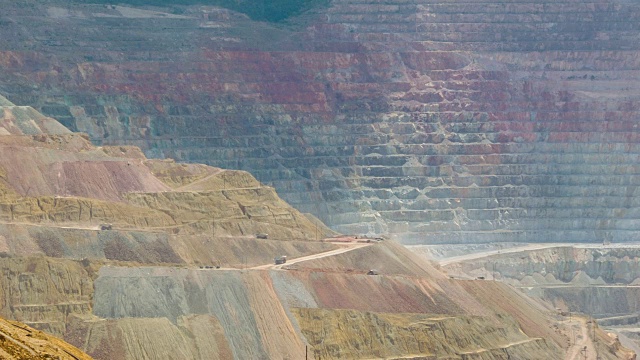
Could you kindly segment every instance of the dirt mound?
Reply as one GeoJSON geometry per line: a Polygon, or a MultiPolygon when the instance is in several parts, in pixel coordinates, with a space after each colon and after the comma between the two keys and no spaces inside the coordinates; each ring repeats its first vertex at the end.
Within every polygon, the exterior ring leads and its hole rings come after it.
{"type": "MultiPolygon", "coordinates": [[[[267,273],[215,270],[185,269],[171,269],[155,267],[129,268],[103,267],[96,282],[96,299],[94,314],[104,318],[125,320],[132,317],[140,319],[163,319],[177,327],[188,325],[184,320],[195,314],[210,316],[213,321],[200,323],[200,329],[205,333],[196,335],[201,343],[204,334],[224,332],[224,338],[219,343],[228,345],[233,354],[233,358],[244,359],[300,357],[304,348],[272,287],[267,273]]],[[[164,339],[179,349],[189,345],[188,340],[168,336],[164,339]]],[[[141,358],[154,358],[151,356],[138,354],[136,349],[127,349],[131,355],[141,358]]],[[[97,340],[93,332],[88,332],[86,342],[92,343],[97,340]]],[[[205,355],[196,353],[196,358],[207,359],[205,355]]],[[[225,358],[219,354],[212,358],[225,358]]],[[[140,338],[139,332],[132,337],[140,338]]],[[[147,323],[146,327],[152,324],[154,320],[147,323]]],[[[178,356],[176,351],[169,352],[178,356]]],[[[162,328],[172,327],[166,324],[162,328]]]]}
{"type": "MultiPolygon", "coordinates": [[[[306,343],[310,353],[330,358],[364,358],[398,356],[467,354],[478,351],[487,353],[485,358],[501,358],[504,354],[529,359],[532,354],[544,354],[549,358],[559,358],[561,337],[553,337],[542,308],[523,299],[508,287],[498,283],[487,290],[490,297],[478,297],[459,282],[446,279],[435,282],[425,277],[417,278],[298,271],[220,270],[153,267],[103,267],[95,283],[95,300],[94,315],[109,320],[100,323],[86,317],[75,324],[79,344],[90,344],[89,353],[98,357],[101,351],[98,345],[106,338],[105,327],[109,327],[115,343],[122,342],[124,326],[149,327],[157,325],[164,338],[176,348],[176,353],[192,355],[201,335],[190,331],[188,319],[198,316],[201,331],[208,333],[225,333],[224,339],[216,339],[215,346],[229,346],[234,358],[302,358],[306,343]],[[179,330],[189,335],[183,341],[175,335],[179,330]],[[424,344],[418,352],[415,344],[424,344]],[[537,332],[544,336],[533,336],[537,332]]],[[[151,358],[142,350],[151,344],[143,344],[126,350],[134,357],[151,358]]],[[[468,289],[483,288],[485,282],[477,281],[468,289]]],[[[149,329],[138,329],[135,336],[148,333],[149,329]]],[[[158,344],[159,348],[165,348],[168,344],[158,344]]]]}
{"type": "Polygon", "coordinates": [[[273,275],[277,285],[283,287],[282,291],[291,297],[290,301],[296,303],[305,303],[307,299],[313,299],[313,303],[318,307],[336,309],[352,309],[363,311],[400,313],[405,312],[414,313],[463,314],[467,311],[439,284],[427,278],[410,279],[405,277],[393,276],[375,276],[360,274],[313,272],[297,272],[277,273],[273,275]],[[304,287],[296,286],[296,291],[287,291],[289,284],[304,284],[304,287]]]}
{"type": "Polygon", "coordinates": [[[43,256],[72,259],[127,261],[142,263],[185,263],[172,248],[173,244],[169,235],[161,232],[117,231],[101,231],[94,229],[88,229],[62,228],[53,224],[46,225],[0,224],[0,256],[9,257],[22,257],[43,256]]]}
{"type": "Polygon", "coordinates": [[[283,255],[293,258],[329,251],[337,247],[328,243],[304,241],[280,241],[256,239],[252,237],[217,237],[211,238],[206,235],[195,236],[191,235],[179,235],[170,243],[174,250],[187,264],[206,265],[219,265],[223,267],[246,268],[271,263],[275,257],[283,255]]]}
{"type": "Polygon", "coordinates": [[[7,106],[15,106],[14,104],[4,97],[5,96],[0,95],[0,106],[4,107],[7,106]]]}
{"type": "Polygon", "coordinates": [[[234,358],[223,330],[215,317],[206,315],[192,315],[181,318],[177,325],[165,318],[147,319],[136,318],[118,319],[99,319],[95,317],[76,317],[70,326],[67,336],[70,342],[77,346],[82,347],[96,359],[170,359],[174,360],[189,359],[217,359],[222,360],[234,358]],[[140,341],[135,339],[145,339],[140,341]]]}

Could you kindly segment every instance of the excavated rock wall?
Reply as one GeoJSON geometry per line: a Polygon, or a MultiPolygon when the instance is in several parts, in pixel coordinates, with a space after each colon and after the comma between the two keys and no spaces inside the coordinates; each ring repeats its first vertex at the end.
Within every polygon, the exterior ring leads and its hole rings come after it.
{"type": "MultiPolygon", "coordinates": [[[[225,359],[297,359],[306,356],[308,321],[293,314],[323,307],[334,315],[342,308],[352,309],[355,316],[363,312],[387,312],[399,320],[394,341],[406,338],[412,345],[392,349],[391,354],[413,352],[420,337],[408,336],[413,331],[428,331],[429,324],[408,323],[400,312],[417,313],[407,319],[422,321],[425,313],[438,313],[445,318],[438,326],[443,332],[456,332],[453,343],[472,341],[473,345],[460,347],[436,336],[429,343],[429,348],[446,348],[442,352],[469,358],[500,357],[523,352],[560,353],[559,341],[550,330],[543,334],[544,340],[529,337],[546,318],[536,307],[523,303],[515,317],[508,317],[508,309],[491,309],[470,295],[461,284],[447,279],[434,267],[400,245],[380,238],[370,239],[347,236],[323,239],[329,232],[316,218],[305,216],[280,199],[272,187],[262,185],[247,172],[223,170],[202,165],[182,165],[172,161],[146,160],[139,149],[124,146],[95,148],[80,134],[34,134],[12,134],[0,136],[0,148],[12,156],[0,157],[0,184],[3,188],[0,211],[0,314],[64,337],[97,358],[150,359],[162,358],[225,359]],[[390,264],[382,268],[386,275],[365,275],[367,266],[377,261],[390,264]],[[272,265],[273,257],[285,254],[293,259],[284,266],[272,265]],[[522,312],[539,319],[526,328],[521,328],[522,312]],[[36,176],[34,193],[18,179],[36,176]],[[484,330],[476,337],[463,335],[464,327],[484,330]],[[306,257],[310,260],[307,268],[295,265],[306,257]],[[69,197],[69,189],[79,190],[69,197]]],[[[351,338],[356,333],[376,326],[390,315],[382,314],[355,322],[338,333],[340,339],[351,338]]],[[[336,353],[320,343],[313,338],[315,354],[336,353]]],[[[516,293],[504,286],[493,292],[512,298],[516,293]]],[[[0,358],[4,343],[18,344],[0,333],[0,358]]],[[[13,124],[28,124],[43,117],[23,118],[13,124]]],[[[346,355],[352,351],[346,346],[337,356],[346,355]]],[[[386,340],[376,346],[386,347],[386,340]]]]}
{"type": "Polygon", "coordinates": [[[467,260],[459,264],[448,265],[447,268],[455,268],[470,274],[481,268],[495,272],[506,278],[522,280],[527,276],[538,274],[544,276],[552,276],[553,281],[571,282],[578,274],[583,273],[592,279],[600,279],[606,283],[633,284],[640,276],[640,270],[638,262],[640,255],[640,248],[619,246],[611,248],[603,247],[551,247],[546,249],[526,251],[498,255],[476,260],[467,260]]]}
{"type": "Polygon", "coordinates": [[[636,286],[626,287],[617,287],[594,286],[590,287],[553,287],[543,288],[538,292],[532,293],[546,299],[560,307],[568,309],[572,311],[583,313],[602,318],[616,317],[621,316],[640,313],[640,288],[636,286]]]}
{"type": "Polygon", "coordinates": [[[313,348],[316,359],[371,358],[402,358],[409,354],[415,358],[426,359],[459,358],[466,359],[500,359],[518,358],[537,359],[558,358],[562,356],[558,348],[539,338],[527,338],[519,329],[518,325],[509,318],[501,318],[502,324],[498,326],[484,318],[433,316],[422,314],[388,314],[361,312],[349,310],[301,309],[294,310],[303,333],[313,348]]]}
{"type": "Polygon", "coordinates": [[[575,0],[516,2],[476,0],[462,4],[439,0],[394,0],[383,3],[364,0],[340,0],[288,27],[253,22],[233,12],[207,7],[189,7],[181,16],[97,5],[69,5],[64,2],[29,2],[32,12],[11,1],[3,0],[0,33],[5,40],[0,48],[0,88],[14,103],[30,105],[105,144],[136,144],[149,155],[250,170],[303,212],[311,212],[337,230],[350,233],[392,233],[406,242],[567,241],[637,240],[640,215],[637,204],[639,77],[638,51],[640,8],[635,2],[616,0],[585,2],[575,0]]]}
{"type": "Polygon", "coordinates": [[[107,223],[112,222],[124,227],[164,227],[178,224],[169,215],[152,209],[133,206],[124,203],[112,202],[86,198],[47,196],[40,197],[21,197],[11,201],[0,203],[0,220],[4,222],[57,224],[75,225],[84,223],[89,226],[96,226],[101,223],[107,223]]]}
{"type": "Polygon", "coordinates": [[[90,314],[92,306],[93,282],[90,272],[83,265],[75,261],[38,257],[34,258],[0,258],[0,281],[2,285],[0,289],[0,315],[4,318],[14,319],[36,328],[57,336],[61,336],[65,333],[68,316],[75,314],[90,314]]]}
{"type": "Polygon", "coordinates": [[[640,270],[638,266],[639,251],[638,247],[626,247],[618,245],[614,247],[557,247],[540,250],[526,251],[492,256],[476,260],[469,260],[456,264],[446,265],[447,270],[475,276],[483,276],[487,278],[497,278],[520,288],[528,294],[548,300],[560,309],[579,312],[599,317],[612,317],[640,313],[639,286],[640,270]]]}

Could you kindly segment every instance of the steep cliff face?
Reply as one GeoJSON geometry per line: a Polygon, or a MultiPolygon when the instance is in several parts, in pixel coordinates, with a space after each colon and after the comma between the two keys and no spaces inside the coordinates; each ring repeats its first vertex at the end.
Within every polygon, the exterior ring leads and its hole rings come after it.
{"type": "Polygon", "coordinates": [[[640,270],[638,262],[640,257],[640,249],[634,244],[618,244],[614,246],[602,246],[585,245],[580,247],[566,246],[551,246],[537,250],[523,250],[500,255],[500,254],[482,258],[466,260],[460,263],[454,263],[445,267],[454,270],[459,270],[469,274],[477,273],[480,268],[492,270],[506,278],[518,280],[537,274],[548,277],[552,281],[571,282],[580,274],[586,275],[590,279],[599,279],[606,283],[631,284],[639,282],[640,270]]]}
{"type": "Polygon", "coordinates": [[[577,241],[636,239],[640,219],[636,200],[638,143],[639,76],[638,47],[640,8],[633,2],[619,0],[532,2],[475,1],[463,4],[444,1],[393,1],[337,0],[288,26],[254,22],[239,14],[213,7],[189,6],[179,15],[152,9],[57,2],[28,2],[32,12],[7,0],[3,2],[0,33],[5,41],[0,48],[1,89],[15,102],[31,105],[73,129],[87,132],[96,143],[140,145],[147,155],[249,170],[303,212],[311,212],[339,231],[353,233],[391,233],[407,242],[453,242],[566,240],[577,241]]]}

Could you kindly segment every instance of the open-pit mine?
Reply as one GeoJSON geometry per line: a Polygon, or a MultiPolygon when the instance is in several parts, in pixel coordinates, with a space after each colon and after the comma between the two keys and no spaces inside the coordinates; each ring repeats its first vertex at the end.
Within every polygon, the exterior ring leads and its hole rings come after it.
{"type": "Polygon", "coordinates": [[[632,0],[338,0],[324,1],[292,0],[117,0],[0,0],[0,318],[0,359],[451,359],[632,360],[640,349],[640,83],[640,3],[632,0]]]}

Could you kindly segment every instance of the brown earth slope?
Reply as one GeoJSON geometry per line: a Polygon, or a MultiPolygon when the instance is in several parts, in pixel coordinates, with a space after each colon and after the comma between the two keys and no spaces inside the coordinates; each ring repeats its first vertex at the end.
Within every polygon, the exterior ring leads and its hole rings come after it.
{"type": "MultiPolygon", "coordinates": [[[[327,229],[316,226],[306,217],[281,200],[272,188],[263,185],[246,172],[229,171],[203,166],[183,166],[171,162],[146,160],[139,150],[123,147],[101,149],[93,146],[83,135],[66,132],[57,135],[40,132],[36,135],[8,134],[0,137],[0,194],[8,200],[0,202],[0,219],[13,222],[36,223],[48,222],[61,224],[68,223],[80,226],[96,226],[101,223],[113,223],[116,227],[133,228],[163,228],[174,227],[175,232],[190,232],[208,229],[218,235],[252,235],[265,232],[273,237],[303,239],[323,236],[327,229]]],[[[17,125],[34,123],[42,117],[33,109],[29,115],[14,121],[17,125]]],[[[65,129],[58,122],[47,118],[51,127],[65,129]]],[[[12,109],[13,105],[3,98],[3,109],[12,109]]]]}
{"type": "MultiPolygon", "coordinates": [[[[0,148],[4,145],[7,157],[0,157],[2,195],[0,203],[0,314],[59,336],[98,359],[302,359],[308,349],[311,358],[443,357],[477,359],[530,358],[562,358],[567,340],[555,331],[547,308],[503,284],[480,281],[458,281],[447,278],[437,267],[394,242],[353,236],[327,237],[331,232],[318,221],[304,215],[280,199],[273,188],[260,183],[247,172],[218,169],[202,165],[183,165],[167,160],[147,160],[138,149],[130,147],[95,147],[79,134],[0,135],[0,148]],[[285,255],[289,258],[287,264],[273,265],[274,257],[285,255]],[[379,275],[365,275],[374,266],[379,275]]],[[[612,340],[601,345],[605,350],[619,345],[612,340]]]]}
{"type": "Polygon", "coordinates": [[[0,318],[0,359],[6,360],[90,360],[90,357],[78,349],[54,337],[15,321],[8,321],[0,318]]]}

